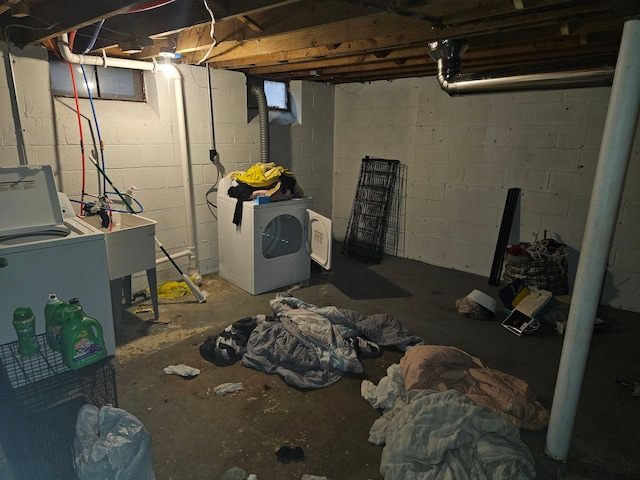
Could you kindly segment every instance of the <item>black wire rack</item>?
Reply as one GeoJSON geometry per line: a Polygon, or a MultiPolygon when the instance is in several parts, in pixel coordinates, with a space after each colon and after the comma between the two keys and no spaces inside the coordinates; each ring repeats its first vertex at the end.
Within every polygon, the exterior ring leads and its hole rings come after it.
{"type": "Polygon", "coordinates": [[[390,217],[394,226],[398,224],[398,216],[399,208],[393,211],[395,197],[396,205],[400,206],[396,185],[400,167],[400,161],[375,158],[366,156],[362,161],[353,204],[342,249],[342,252],[357,259],[368,262],[381,263],[386,248],[397,251],[397,235],[388,240],[387,235],[390,217]]]}
{"type": "Polygon", "coordinates": [[[61,354],[49,348],[44,335],[38,335],[39,352],[31,356],[20,356],[17,342],[0,345],[0,393],[3,400],[2,405],[0,442],[4,455],[0,455],[0,476],[11,469],[14,479],[76,479],[73,444],[77,413],[82,405],[87,403],[97,406],[109,405],[117,407],[117,395],[113,357],[109,357],[77,370],[69,370],[64,364],[61,354]]]}

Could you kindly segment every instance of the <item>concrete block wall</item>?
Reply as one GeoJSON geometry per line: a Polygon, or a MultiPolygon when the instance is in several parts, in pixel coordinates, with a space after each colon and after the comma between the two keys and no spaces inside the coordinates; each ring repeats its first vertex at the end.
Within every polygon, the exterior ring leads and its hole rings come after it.
{"type": "MultiPolygon", "coordinates": [[[[104,153],[107,175],[121,192],[135,185],[135,195],[144,208],[143,216],[157,221],[156,235],[170,253],[182,251],[188,246],[187,221],[175,94],[175,82],[161,73],[144,72],[147,103],[95,100],[94,104],[105,149],[104,153]]],[[[222,168],[218,169],[209,159],[209,151],[213,146],[208,81],[206,67],[181,67],[190,160],[190,180],[195,207],[193,212],[198,272],[204,275],[218,270],[218,227],[215,208],[216,196],[215,187],[219,174],[246,169],[260,160],[259,121],[247,122],[247,92],[245,75],[236,72],[211,71],[211,101],[213,105],[215,144],[222,168]]],[[[82,191],[82,165],[78,125],[74,100],[51,96],[46,50],[29,46],[25,50],[12,49],[14,73],[18,87],[17,101],[24,137],[26,156],[29,165],[50,164],[55,172],[57,188],[77,201],[82,191]]],[[[305,122],[292,126],[279,126],[273,134],[279,141],[271,141],[272,161],[278,162],[279,152],[287,152],[287,167],[293,171],[307,194],[314,195],[314,205],[325,214],[331,213],[333,87],[299,82],[294,86],[303,104],[296,107],[305,114],[305,122]]],[[[15,166],[21,162],[7,73],[2,61],[0,76],[0,166],[15,166]]],[[[89,100],[80,98],[86,157],[94,147],[90,131],[96,132],[89,100]]],[[[87,158],[85,192],[98,193],[98,176],[87,158]]],[[[158,265],[158,282],[180,279],[168,261],[158,265]]],[[[141,273],[134,276],[134,289],[146,288],[146,277],[141,273]]],[[[176,260],[182,271],[193,271],[186,256],[176,260]]],[[[161,251],[156,251],[156,258],[165,259],[161,251]]]]}
{"type": "Polygon", "coordinates": [[[334,88],[328,84],[295,81],[290,84],[292,98],[301,104],[295,106],[297,113],[297,122],[291,125],[270,124],[271,140],[271,161],[290,169],[306,195],[313,197],[313,209],[323,215],[330,217],[332,212],[333,152],[333,136],[334,88]]]}
{"type": "MultiPolygon", "coordinates": [[[[489,277],[508,188],[521,188],[521,197],[510,243],[553,237],[567,244],[570,282],[574,280],[611,88],[598,88],[474,95],[452,98],[440,90],[434,77],[336,86],[334,142],[334,232],[338,238],[344,238],[361,161],[365,155],[398,160],[407,165],[406,211],[404,257],[489,277]]],[[[602,303],[640,312],[640,214],[638,194],[640,190],[640,136],[639,132],[636,137],[615,233],[602,299],[602,303]]]]}

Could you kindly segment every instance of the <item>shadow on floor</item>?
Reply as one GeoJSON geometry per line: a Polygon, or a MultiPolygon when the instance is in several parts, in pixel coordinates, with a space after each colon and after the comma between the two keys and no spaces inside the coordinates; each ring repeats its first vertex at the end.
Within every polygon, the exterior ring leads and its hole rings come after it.
{"type": "Polygon", "coordinates": [[[312,272],[316,273],[312,277],[311,285],[318,285],[324,283],[331,284],[346,296],[354,300],[410,297],[411,293],[375,271],[375,264],[361,262],[345,257],[337,266],[327,273],[314,263],[312,263],[312,272]]]}

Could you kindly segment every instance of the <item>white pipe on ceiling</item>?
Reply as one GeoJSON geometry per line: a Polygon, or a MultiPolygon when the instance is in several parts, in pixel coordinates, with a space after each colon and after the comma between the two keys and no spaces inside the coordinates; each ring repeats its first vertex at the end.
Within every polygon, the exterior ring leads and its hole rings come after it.
{"type": "Polygon", "coordinates": [[[596,317],[621,198],[640,111],[640,28],[640,17],[626,22],[624,26],[605,124],[579,261],[554,394],[549,425],[546,438],[545,453],[555,460],[566,461],[573,431],[578,403],[596,317]]]}
{"type": "Polygon", "coordinates": [[[69,45],[68,34],[65,33],[59,38],[57,43],[59,51],[66,62],[74,64],[94,65],[108,67],[125,68],[137,70],[157,71],[158,64],[155,61],[151,62],[118,58],[112,58],[105,55],[101,56],[75,54],[70,50],[69,45]]]}
{"type": "Polygon", "coordinates": [[[165,73],[170,73],[173,78],[177,117],[180,155],[181,159],[186,216],[188,249],[193,252],[190,258],[190,268],[197,268],[196,258],[197,254],[197,235],[195,230],[194,213],[195,208],[194,204],[191,177],[191,160],[188,147],[183,82],[182,76],[176,66],[171,64],[165,64],[159,65],[155,60],[151,62],[108,57],[106,55],[100,56],[74,54],[69,47],[68,36],[65,32],[58,40],[58,48],[63,58],[69,63],[141,70],[156,72],[161,66],[165,73]]]}

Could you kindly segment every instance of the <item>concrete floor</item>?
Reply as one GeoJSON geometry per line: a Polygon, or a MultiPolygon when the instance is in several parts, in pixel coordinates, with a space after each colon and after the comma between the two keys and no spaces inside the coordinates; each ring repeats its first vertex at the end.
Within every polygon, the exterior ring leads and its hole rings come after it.
{"type": "MultiPolygon", "coordinates": [[[[214,275],[204,278],[202,289],[209,294],[206,304],[197,304],[191,294],[176,300],[160,300],[160,319],[154,323],[151,313],[135,313],[148,301],[139,301],[123,312],[123,328],[115,361],[119,406],[140,418],[151,434],[156,480],[219,479],[229,468],[238,467],[262,480],[301,479],[304,474],[323,476],[331,480],[381,479],[379,466],[382,448],[367,442],[369,429],[380,414],[360,396],[360,383],[366,378],[377,384],[391,364],[399,362],[402,352],[388,350],[379,358],[363,360],[365,374],[346,376],[330,387],[304,392],[288,386],[277,376],[271,376],[240,366],[217,367],[199,356],[199,344],[241,317],[270,313],[269,302],[276,292],[253,296],[214,275]],[[304,448],[305,460],[281,464],[274,453],[284,445],[304,448]],[[163,373],[163,367],[182,363],[202,370],[192,379],[163,373]],[[215,395],[213,387],[226,382],[242,382],[243,390],[223,396],[215,395]]],[[[487,366],[523,378],[549,405],[552,398],[563,339],[548,326],[527,337],[516,337],[500,325],[504,312],[492,321],[470,320],[458,315],[454,302],[476,288],[497,298],[498,287],[489,287],[487,278],[391,257],[376,265],[366,264],[336,252],[331,272],[313,272],[310,284],[294,292],[297,297],[318,306],[333,305],[366,313],[390,313],[414,334],[422,336],[427,343],[455,346],[479,358],[487,366]]],[[[607,317],[606,331],[594,335],[568,461],[560,464],[544,456],[545,432],[521,432],[537,461],[538,479],[640,479],[639,431],[640,421],[640,397],[616,382],[616,378],[640,380],[640,315],[607,308],[601,312],[607,317]]]]}

